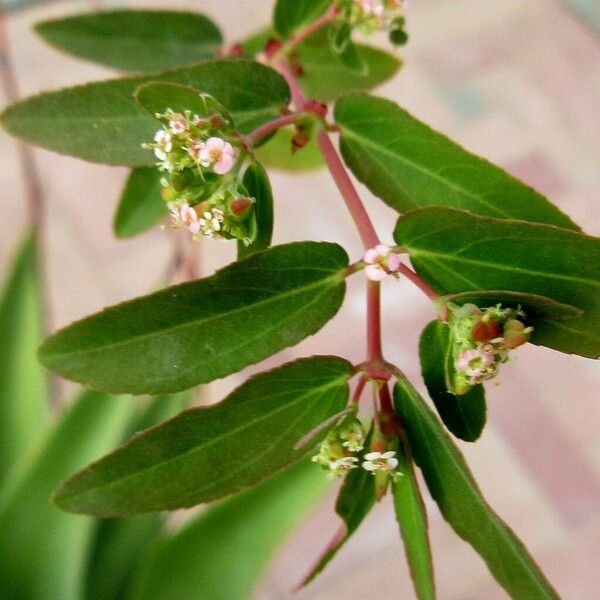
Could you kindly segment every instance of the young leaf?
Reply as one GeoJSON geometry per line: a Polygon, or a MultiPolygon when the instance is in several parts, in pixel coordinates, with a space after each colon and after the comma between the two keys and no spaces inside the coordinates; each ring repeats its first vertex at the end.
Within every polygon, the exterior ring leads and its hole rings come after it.
{"type": "Polygon", "coordinates": [[[310,461],[304,460],[251,489],[245,491],[211,508],[183,526],[180,530],[159,542],[142,569],[132,600],[245,600],[250,597],[266,566],[278,547],[320,498],[330,483],[310,461]],[[224,536],[224,523],[228,532],[224,536]]]}
{"type": "Polygon", "coordinates": [[[336,512],[343,522],[343,528],[333,539],[331,545],[303,580],[300,586],[306,586],[324,569],[359,526],[375,504],[376,498],[375,479],[373,474],[361,468],[355,468],[348,473],[340,490],[336,504],[336,512]]]}
{"type": "Polygon", "coordinates": [[[169,288],[154,294],[118,305],[71,325],[46,340],[40,351],[40,358],[45,365],[66,377],[103,390],[121,390],[136,394],[178,391],[234,373],[312,335],[336,314],[343,300],[348,257],[341,247],[333,243],[299,242],[275,247],[255,254],[222,269],[211,277],[169,288]]]}
{"type": "Polygon", "coordinates": [[[355,91],[373,88],[383,83],[392,77],[398,70],[402,64],[394,55],[379,49],[359,44],[353,44],[356,52],[360,58],[361,69],[358,71],[345,63],[331,48],[327,40],[321,36],[315,35],[310,38],[298,48],[298,60],[302,67],[302,74],[299,78],[304,90],[310,97],[314,97],[324,101],[332,101],[345,94],[355,91]]]}
{"type": "Polygon", "coordinates": [[[242,182],[250,197],[255,199],[254,207],[257,226],[257,232],[255,240],[247,247],[242,241],[238,241],[238,258],[243,258],[255,252],[269,248],[271,244],[273,230],[274,218],[273,199],[271,185],[266,171],[260,163],[254,163],[245,171],[242,182]]]}
{"type": "Polygon", "coordinates": [[[294,129],[290,127],[286,127],[281,129],[263,145],[255,150],[255,154],[262,164],[270,168],[280,169],[290,171],[299,172],[317,169],[324,167],[325,163],[313,138],[303,147],[295,153],[292,153],[292,140],[294,133],[294,129]]]}
{"type": "Polygon", "coordinates": [[[0,481],[4,480],[17,460],[39,435],[40,430],[46,425],[48,418],[47,388],[45,378],[36,356],[37,347],[42,339],[42,317],[41,296],[36,235],[30,232],[24,239],[14,261],[0,298],[0,481]]]}
{"type": "Polygon", "coordinates": [[[120,199],[113,223],[113,229],[117,238],[127,238],[141,233],[154,226],[161,218],[165,217],[167,212],[166,205],[160,194],[161,186],[160,182],[161,172],[155,167],[137,167],[131,171],[120,199]]]}
{"type": "Polygon", "coordinates": [[[70,17],[42,22],[36,25],[35,30],[45,41],[59,49],[75,56],[125,71],[147,72],[187,65],[214,58],[222,42],[222,36],[216,25],[208,18],[198,13],[178,11],[112,10],[95,13],[75,15],[70,17]]]}
{"type": "Polygon", "coordinates": [[[436,320],[429,323],[420,336],[419,350],[422,373],[428,391],[444,424],[455,436],[466,441],[472,442],[478,439],[485,425],[486,419],[486,405],[483,385],[475,385],[466,394],[456,395],[448,391],[451,386],[447,376],[452,373],[453,367],[450,354],[451,350],[449,326],[445,323],[436,320]]]}
{"type": "MultiPolygon", "coordinates": [[[[152,543],[156,541],[163,530],[166,520],[165,513],[152,513],[127,518],[98,519],[95,523],[95,529],[88,554],[89,558],[86,571],[84,596],[86,600],[119,600],[130,597],[131,589],[135,577],[146,557],[152,543]]],[[[143,406],[139,406],[137,400],[134,407],[138,411],[131,420],[128,430],[123,439],[173,416],[185,408],[190,399],[188,393],[172,396],[163,396],[152,398],[143,406]]]]}
{"type": "MultiPolygon", "coordinates": [[[[61,485],[55,496],[55,502],[67,511],[104,516],[120,516],[152,511],[186,507],[220,498],[253,485],[301,458],[311,447],[295,450],[297,441],[344,408],[348,397],[348,381],[352,374],[352,367],[347,361],[333,357],[313,357],[288,364],[250,379],[217,405],[185,411],[173,419],[136,437],[112,454],[76,474],[61,485]]],[[[316,436],[315,444],[326,434],[326,430],[316,436]]]]}
{"type": "Polygon", "coordinates": [[[190,86],[213,96],[230,111],[238,129],[246,133],[268,120],[279,116],[281,108],[289,103],[289,89],[283,78],[269,67],[253,62],[238,59],[212,61],[189,67],[145,76],[104,81],[42,94],[29,98],[6,109],[0,116],[3,125],[10,133],[27,141],[61,153],[69,154],[94,162],[130,166],[152,165],[155,161],[153,154],[141,147],[142,143],[152,141],[158,124],[133,98],[134,91],[146,82],[165,81],[190,86]]]}
{"type": "Polygon", "coordinates": [[[326,12],[333,0],[277,0],[274,10],[273,19],[274,29],[285,39],[289,37],[299,29],[315,20],[326,12]]]}
{"type": "Polygon", "coordinates": [[[571,220],[539,193],[509,175],[505,171],[470,153],[415,118],[391,101],[361,93],[355,93],[340,99],[335,107],[335,119],[342,129],[340,145],[345,161],[360,181],[393,208],[401,212],[416,208],[430,206],[444,206],[468,210],[483,215],[501,218],[512,218],[555,225],[575,230],[579,229],[571,220]]]}
{"type": "Polygon", "coordinates": [[[435,600],[435,586],[432,559],[428,536],[428,523],[426,510],[422,499],[405,436],[402,433],[403,445],[398,449],[397,456],[399,462],[397,471],[403,475],[391,483],[394,500],[395,513],[399,525],[416,594],[419,600],[435,600]]]}
{"type": "Polygon", "coordinates": [[[334,53],[343,64],[347,67],[350,72],[359,77],[366,77],[369,73],[369,66],[363,57],[358,46],[349,37],[347,41],[342,47],[337,50],[333,47],[334,53]]]}
{"type": "Polygon", "coordinates": [[[440,306],[450,302],[460,306],[467,303],[473,303],[480,307],[486,307],[493,306],[499,303],[516,309],[520,307],[531,318],[538,320],[564,320],[582,316],[583,311],[571,305],[561,303],[547,297],[528,293],[503,290],[483,290],[450,294],[440,297],[437,302],[440,306]]]}
{"type": "Polygon", "coordinates": [[[407,381],[399,381],[394,388],[395,408],[405,424],[407,437],[416,463],[421,469],[431,494],[445,518],[459,536],[472,545],[485,561],[492,574],[513,599],[521,598],[529,600],[559,600],[557,595],[521,542],[502,520],[494,513],[481,494],[461,454],[432,412],[407,381]]]}
{"type": "Polygon", "coordinates": [[[19,472],[9,483],[0,500],[0,597],[33,600],[59,599],[64,600],[80,600],[82,596],[84,567],[91,534],[92,520],[65,514],[50,504],[49,498],[53,489],[67,474],[106,453],[121,439],[133,405],[127,398],[106,396],[95,392],[86,392],[77,399],[56,424],[28,462],[26,469],[19,472]]]}
{"type": "Polygon", "coordinates": [[[585,312],[581,316],[565,320],[527,319],[534,328],[531,342],[561,351],[594,358],[600,356],[600,338],[597,334],[600,324],[600,239],[546,225],[481,217],[462,211],[438,208],[428,208],[410,212],[398,222],[395,233],[395,240],[409,251],[416,270],[439,292],[443,294],[482,290],[507,290],[545,296],[560,303],[571,305],[585,312]]]}

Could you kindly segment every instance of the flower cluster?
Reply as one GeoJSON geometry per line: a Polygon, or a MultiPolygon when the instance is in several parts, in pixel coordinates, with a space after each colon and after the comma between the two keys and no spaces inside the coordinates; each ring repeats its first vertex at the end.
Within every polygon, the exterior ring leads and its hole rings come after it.
{"type": "MultiPolygon", "coordinates": [[[[400,32],[404,33],[403,29],[404,25],[404,10],[406,7],[406,0],[340,0],[338,4],[340,13],[345,21],[352,27],[356,27],[364,33],[369,34],[381,30],[390,31],[392,38],[396,37],[399,41],[400,37],[393,32],[400,32]]],[[[396,43],[405,43],[407,38],[401,41],[396,43]]]]}
{"type": "Polygon", "coordinates": [[[521,309],[503,308],[501,304],[481,310],[475,304],[466,304],[461,307],[449,306],[451,317],[450,321],[453,349],[454,366],[455,371],[450,379],[452,384],[452,392],[459,395],[468,392],[471,387],[496,376],[502,364],[508,360],[509,351],[527,342],[533,329],[526,326],[522,319],[526,316],[521,309]]]}
{"type": "Polygon", "coordinates": [[[311,459],[328,471],[331,476],[341,477],[350,470],[358,466],[359,458],[353,455],[363,450],[365,441],[365,432],[362,423],[352,414],[344,417],[328,434],[319,447],[319,453],[311,459]]]}
{"type": "Polygon", "coordinates": [[[256,225],[253,207],[254,201],[238,180],[237,171],[243,158],[230,118],[225,112],[212,109],[201,115],[188,110],[181,113],[169,109],[154,116],[163,124],[154,137],[154,142],[142,146],[153,151],[158,161],[157,166],[164,174],[161,180],[161,194],[167,204],[173,228],[186,228],[195,240],[203,237],[229,239],[241,239],[247,244],[251,243],[255,234],[256,225]]]}
{"type": "Polygon", "coordinates": [[[401,264],[401,260],[399,255],[392,251],[393,248],[380,244],[373,248],[369,249],[364,253],[363,261],[366,265],[365,272],[368,278],[373,281],[381,281],[388,275],[392,275],[396,274],[401,264]]]}

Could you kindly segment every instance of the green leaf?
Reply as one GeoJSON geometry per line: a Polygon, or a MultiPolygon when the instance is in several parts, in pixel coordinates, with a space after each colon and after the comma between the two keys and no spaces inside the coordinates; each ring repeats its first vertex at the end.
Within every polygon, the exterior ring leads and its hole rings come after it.
{"type": "Polygon", "coordinates": [[[365,60],[358,46],[348,37],[347,43],[337,52],[334,48],[334,52],[339,59],[349,70],[353,74],[360,77],[366,77],[369,73],[369,65],[365,60]]]}
{"type": "MultiPolygon", "coordinates": [[[[347,361],[333,357],[315,357],[297,361],[253,377],[217,405],[185,411],[173,419],[132,439],[128,444],[64,482],[55,494],[55,502],[65,510],[102,516],[120,516],[152,511],[186,507],[220,498],[253,485],[301,458],[311,447],[294,449],[298,441],[344,408],[348,398],[348,380],[352,375],[352,367],[347,361]]],[[[326,434],[326,430],[315,437],[315,444],[326,434]]]]}
{"type": "Polygon", "coordinates": [[[257,228],[256,239],[247,247],[242,241],[238,241],[238,258],[243,258],[255,252],[269,248],[271,244],[274,221],[274,214],[272,190],[268,176],[262,165],[258,163],[254,163],[247,168],[244,174],[242,182],[250,197],[255,199],[254,209],[255,213],[257,228]]]}
{"type": "Polygon", "coordinates": [[[114,234],[119,238],[131,237],[143,232],[154,226],[158,221],[166,215],[166,205],[160,194],[161,186],[160,182],[161,174],[157,167],[137,167],[131,171],[120,199],[113,223],[114,234]]]}
{"type": "Polygon", "coordinates": [[[465,441],[473,442],[479,438],[485,425],[486,419],[486,405],[483,385],[475,385],[466,394],[456,395],[448,391],[452,387],[449,378],[453,370],[449,326],[445,323],[436,320],[429,323],[420,336],[419,350],[422,373],[428,391],[444,424],[455,436],[465,441]]]}
{"type": "Polygon", "coordinates": [[[332,541],[316,564],[302,582],[300,586],[306,586],[322,571],[356,530],[373,507],[376,501],[376,493],[375,478],[372,473],[360,468],[352,470],[348,473],[340,490],[335,507],[336,512],[343,522],[343,527],[334,537],[332,541]]]}
{"type": "Polygon", "coordinates": [[[312,170],[324,167],[325,163],[313,137],[307,145],[292,154],[292,138],[294,134],[294,129],[290,127],[286,127],[278,130],[276,134],[267,142],[259,148],[254,151],[260,162],[268,167],[273,168],[297,172],[312,170]]]}
{"type": "Polygon", "coordinates": [[[572,229],[579,229],[571,220],[539,193],[509,175],[505,171],[470,153],[415,118],[391,101],[358,92],[340,99],[335,107],[335,119],[342,129],[340,145],[345,161],[359,180],[394,209],[403,212],[415,208],[431,206],[443,206],[467,210],[483,215],[501,218],[512,218],[555,225],[572,229]]]}
{"type": "Polygon", "coordinates": [[[207,510],[157,545],[143,568],[133,600],[245,600],[250,597],[275,551],[320,498],[328,485],[328,481],[311,462],[305,460],[256,486],[207,510]]]}
{"type": "Polygon", "coordinates": [[[110,391],[121,390],[136,394],[178,391],[234,373],[312,335],[337,313],[345,293],[345,273],[349,259],[344,250],[334,243],[296,242],[256,253],[221,270],[211,277],[169,288],[148,296],[117,305],[69,326],[46,340],[40,351],[40,358],[45,365],[65,376],[93,387],[110,391]]]}
{"type": "Polygon", "coordinates": [[[42,320],[41,293],[37,249],[37,240],[34,233],[29,233],[24,238],[21,246],[15,257],[0,298],[0,481],[4,480],[19,458],[36,438],[48,420],[48,403],[45,377],[35,355],[42,338],[42,320]]]}
{"type": "Polygon", "coordinates": [[[522,308],[529,317],[540,320],[563,320],[582,316],[583,311],[571,305],[565,304],[540,295],[502,290],[483,290],[450,294],[440,297],[437,301],[438,305],[443,305],[449,302],[462,306],[467,303],[473,303],[480,307],[490,307],[500,303],[507,307],[522,308]]]}
{"type": "Polygon", "coordinates": [[[325,13],[332,3],[332,0],[277,0],[274,10],[273,19],[273,23],[276,31],[285,39],[289,37],[304,26],[312,22],[325,13]]]}
{"type": "Polygon", "coordinates": [[[125,71],[153,71],[187,65],[214,58],[222,42],[222,36],[216,25],[208,18],[198,13],[183,11],[112,10],[95,13],[89,13],[43,22],[36,25],[35,30],[45,41],[59,49],[75,56],[125,71]]]}
{"type": "Polygon", "coordinates": [[[46,600],[51,599],[80,600],[82,596],[85,561],[89,546],[93,520],[65,514],[49,503],[51,493],[61,479],[69,473],[110,450],[121,439],[133,406],[126,398],[106,396],[95,392],[87,392],[77,399],[55,425],[26,465],[9,483],[0,500],[0,597],[8,599],[46,600]]]}
{"type": "Polygon", "coordinates": [[[402,476],[392,481],[391,485],[394,498],[395,513],[399,525],[410,570],[417,597],[421,600],[436,600],[433,566],[428,536],[428,524],[427,515],[416,478],[408,445],[402,432],[403,446],[398,448],[397,457],[399,462],[397,470],[402,476]]]}
{"type": "MultiPolygon", "coordinates": [[[[126,518],[96,519],[86,572],[84,596],[86,600],[121,600],[128,597],[134,580],[151,547],[163,530],[166,520],[166,513],[153,513],[126,518]]],[[[171,417],[185,408],[190,399],[188,394],[181,394],[174,396],[162,396],[153,398],[138,408],[137,401],[135,407],[137,413],[131,420],[131,426],[125,438],[171,417]]]]}
{"type": "Polygon", "coordinates": [[[405,424],[407,437],[416,463],[421,469],[431,494],[445,518],[459,536],[469,543],[482,556],[495,579],[503,586],[512,598],[529,600],[558,599],[557,595],[521,542],[503,521],[494,513],[481,494],[461,454],[432,412],[408,382],[399,380],[394,389],[395,408],[405,424]]]}
{"type": "Polygon", "coordinates": [[[142,85],[135,90],[134,95],[139,104],[154,118],[159,114],[165,113],[167,109],[183,113],[188,110],[202,117],[208,117],[214,112],[230,118],[225,108],[211,96],[203,93],[190,86],[165,82],[150,82],[142,85]]]}
{"type": "Polygon", "coordinates": [[[475,290],[508,290],[547,297],[558,302],[576,307],[584,312],[580,317],[564,320],[548,320],[532,316],[527,322],[534,327],[531,342],[561,351],[594,358],[600,356],[600,338],[597,334],[600,328],[600,239],[546,225],[481,217],[466,212],[448,209],[430,208],[410,212],[398,222],[395,233],[395,240],[408,250],[416,270],[437,292],[449,294],[475,290]]]}
{"type": "Polygon", "coordinates": [[[298,59],[304,73],[298,78],[304,90],[309,96],[325,101],[332,101],[347,93],[359,90],[370,89],[383,83],[392,77],[398,70],[402,64],[400,60],[391,54],[379,49],[359,44],[353,44],[362,65],[360,71],[347,65],[331,48],[326,38],[315,35],[301,45],[298,49],[298,59]]]}
{"type": "Polygon", "coordinates": [[[158,124],[133,98],[134,91],[145,82],[166,81],[190,86],[213,96],[230,111],[238,129],[247,133],[266,121],[279,116],[282,107],[289,103],[289,89],[283,78],[271,68],[254,62],[236,59],[212,61],[186,68],[140,77],[133,77],[94,83],[42,94],[29,98],[6,109],[0,116],[3,125],[10,133],[29,142],[58,152],[72,155],[94,162],[130,166],[154,165],[153,153],[142,148],[140,144],[152,141],[158,124]]]}

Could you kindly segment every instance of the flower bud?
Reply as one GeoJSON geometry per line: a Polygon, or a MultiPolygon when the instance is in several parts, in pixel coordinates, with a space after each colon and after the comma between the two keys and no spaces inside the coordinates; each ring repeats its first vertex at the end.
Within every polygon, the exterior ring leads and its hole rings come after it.
{"type": "Polygon", "coordinates": [[[305,146],[309,143],[310,139],[309,135],[301,128],[297,128],[296,132],[292,138],[292,146],[291,150],[292,154],[293,154],[305,146]]]}
{"type": "Polygon", "coordinates": [[[527,328],[521,321],[514,319],[510,319],[504,325],[504,345],[508,348],[512,349],[522,345],[528,342],[530,337],[531,328],[527,328]]]}
{"type": "Polygon", "coordinates": [[[502,328],[496,321],[490,320],[489,321],[479,320],[473,327],[471,331],[471,338],[477,342],[485,342],[500,337],[502,333],[502,328]]]}
{"type": "Polygon", "coordinates": [[[239,197],[233,199],[230,203],[229,208],[233,218],[237,221],[242,221],[246,219],[252,209],[254,203],[253,199],[245,197],[239,197]]]}

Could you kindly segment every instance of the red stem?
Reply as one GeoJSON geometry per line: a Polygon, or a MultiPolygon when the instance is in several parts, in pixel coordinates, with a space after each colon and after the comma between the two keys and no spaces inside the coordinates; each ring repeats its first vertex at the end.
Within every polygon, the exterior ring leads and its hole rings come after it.
{"type": "Polygon", "coordinates": [[[368,361],[374,362],[378,362],[382,360],[381,327],[380,292],[380,283],[369,280],[367,282],[367,355],[368,361]]]}
{"type": "Polygon", "coordinates": [[[283,115],[265,123],[257,128],[247,135],[247,139],[253,144],[272,132],[282,127],[296,123],[299,117],[299,113],[291,113],[289,114],[283,115]]]}
{"type": "Polygon", "coordinates": [[[433,301],[437,300],[438,294],[416,273],[407,266],[402,263],[398,269],[398,272],[405,276],[408,279],[415,285],[426,295],[433,301]]]}
{"type": "Polygon", "coordinates": [[[365,387],[368,380],[363,374],[358,381],[352,396],[352,404],[358,405],[359,402],[365,387]]]}
{"type": "Polygon", "coordinates": [[[277,54],[281,56],[294,49],[299,45],[307,38],[314,33],[334,20],[336,15],[336,10],[333,5],[327,12],[291,37],[289,41],[283,45],[277,54]]]}

